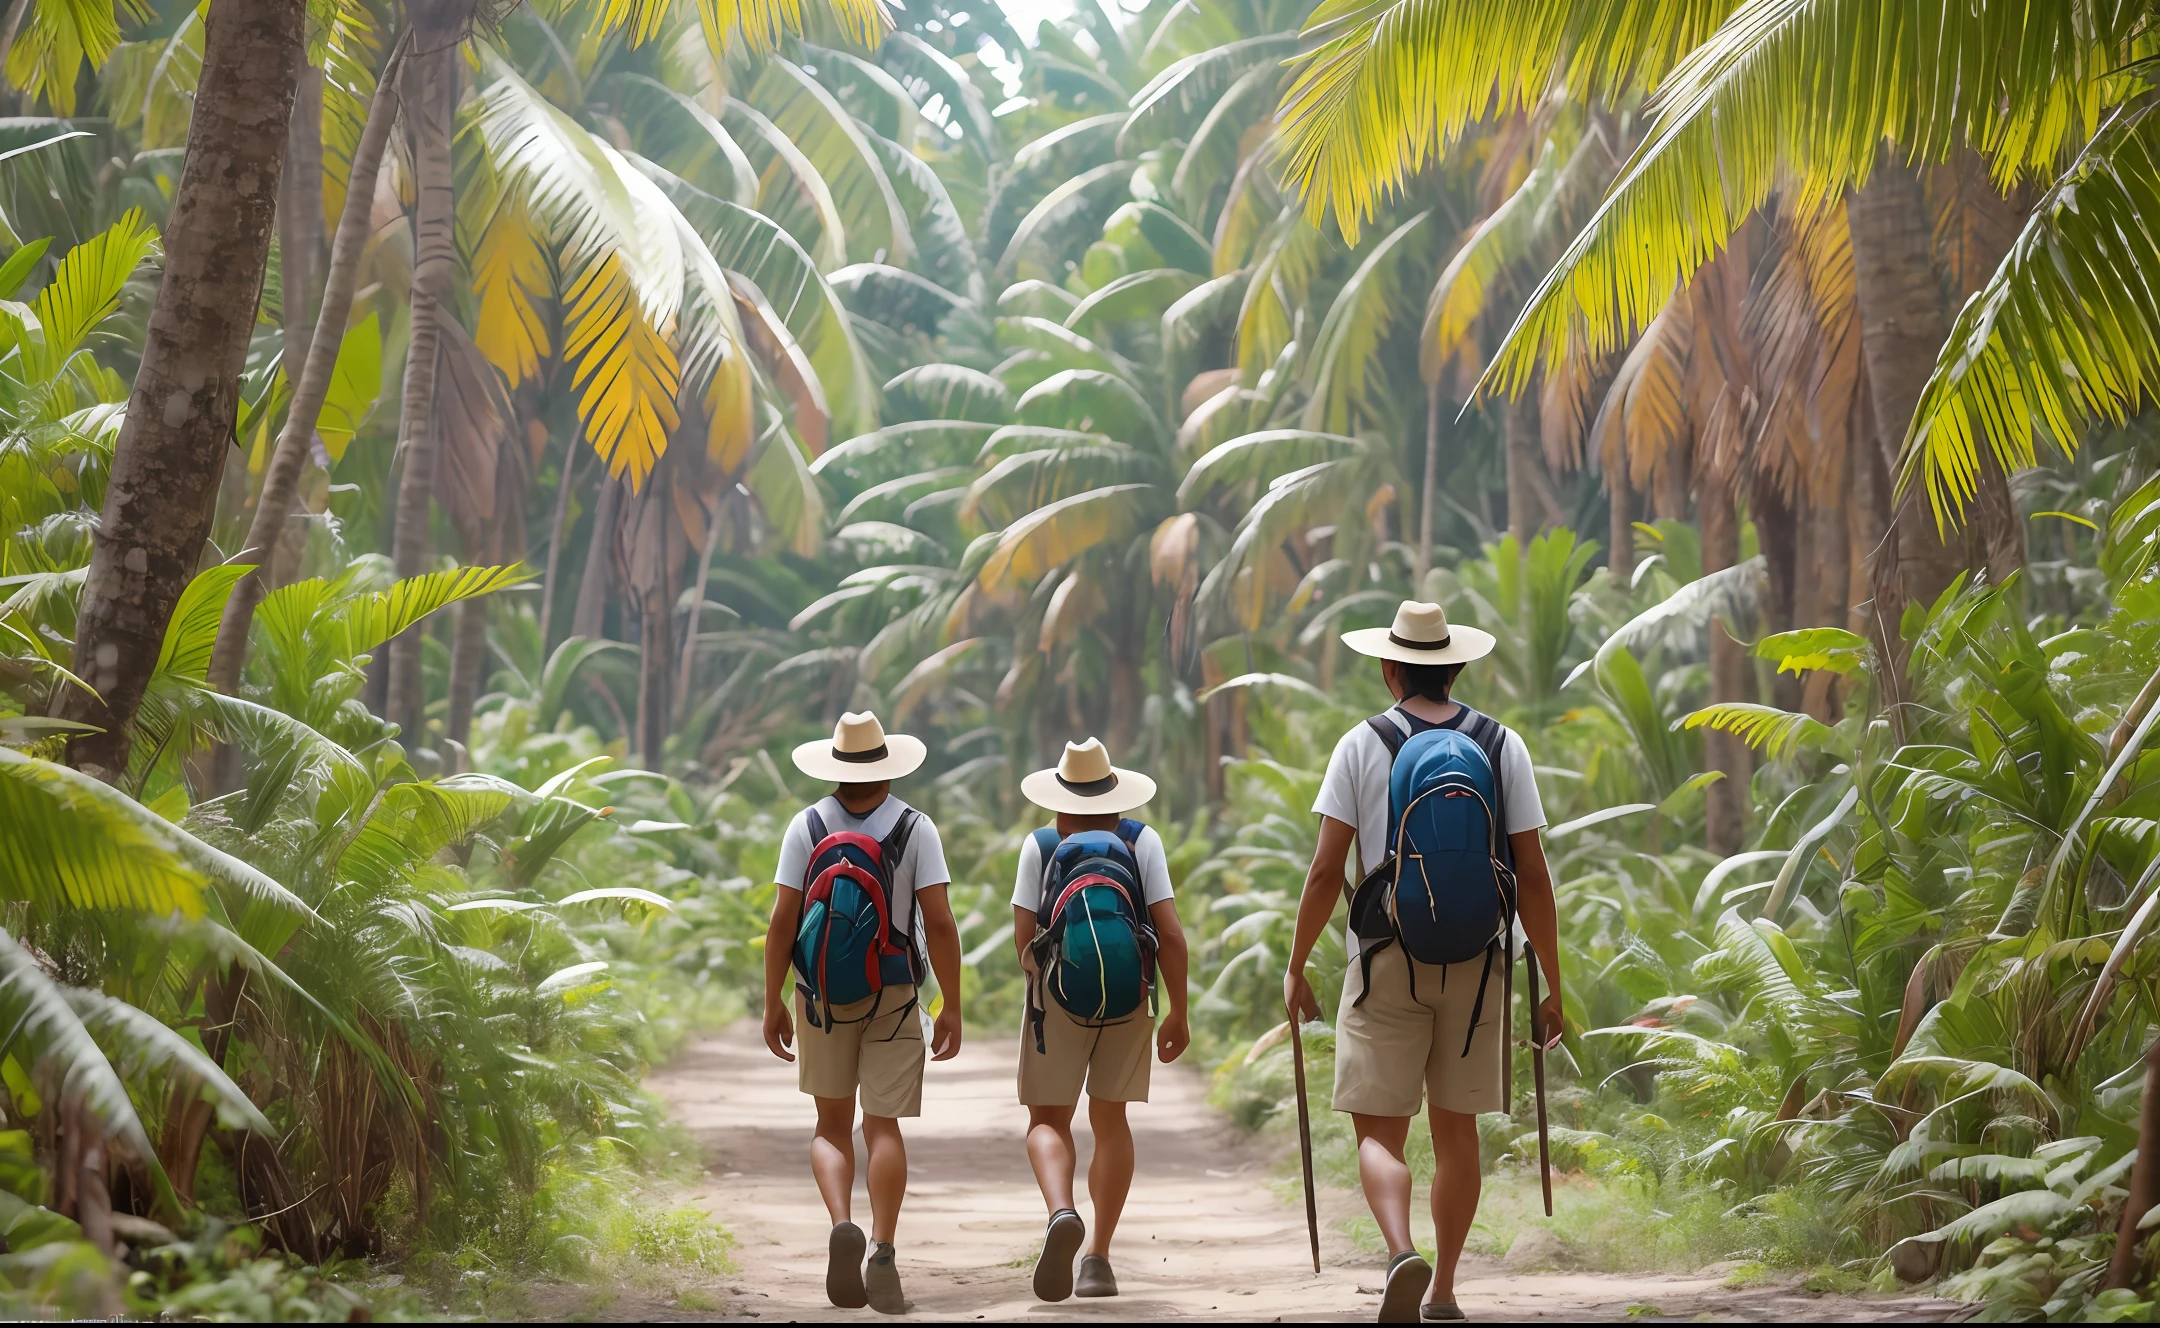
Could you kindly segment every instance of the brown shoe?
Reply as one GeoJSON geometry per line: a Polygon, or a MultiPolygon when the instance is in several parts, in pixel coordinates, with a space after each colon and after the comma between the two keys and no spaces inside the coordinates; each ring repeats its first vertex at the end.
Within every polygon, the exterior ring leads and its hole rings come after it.
{"type": "Polygon", "coordinates": [[[1116,1297],[1119,1293],[1115,1276],[1107,1257],[1089,1254],[1081,1257],[1073,1293],[1076,1297],[1095,1298],[1116,1297]]]}
{"type": "Polygon", "coordinates": [[[1085,1238],[1085,1225],[1076,1210],[1064,1209],[1052,1215],[1045,1233],[1043,1249],[1036,1262],[1031,1287],[1038,1300],[1054,1303],[1062,1301],[1072,1295],[1074,1278],[1073,1261],[1085,1238]]]}
{"type": "Polygon", "coordinates": [[[897,1270],[894,1247],[891,1243],[879,1242],[874,1246],[864,1273],[864,1282],[868,1304],[875,1311],[886,1314],[904,1314],[914,1307],[904,1296],[897,1270]]]}
{"type": "Polygon", "coordinates": [[[828,1269],[826,1277],[826,1291],[831,1304],[842,1309],[859,1309],[868,1304],[861,1267],[867,1240],[862,1230],[850,1221],[833,1226],[829,1240],[828,1269]]]}

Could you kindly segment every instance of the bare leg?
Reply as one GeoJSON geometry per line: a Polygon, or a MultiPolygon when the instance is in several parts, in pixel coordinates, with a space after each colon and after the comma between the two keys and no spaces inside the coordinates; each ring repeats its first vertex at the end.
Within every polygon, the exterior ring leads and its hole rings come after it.
{"type": "Polygon", "coordinates": [[[1074,1208],[1073,1193],[1076,1162],[1076,1148],[1071,1129],[1074,1107],[1030,1106],[1030,1125],[1026,1143],[1029,1160],[1050,1213],[1074,1208]]]}
{"type": "Polygon", "coordinates": [[[1412,1178],[1404,1151],[1411,1118],[1353,1114],[1353,1123],[1359,1146],[1358,1153],[1361,1186],[1391,1257],[1414,1248],[1409,1225],[1412,1178]]]}
{"type": "Polygon", "coordinates": [[[856,1167],[853,1139],[855,1102],[853,1098],[816,1097],[817,1125],[811,1148],[811,1162],[813,1174],[832,1221],[835,1226],[851,1220],[851,1199],[856,1167]]]}
{"type": "Polygon", "coordinates": [[[872,1209],[872,1240],[884,1243],[893,1242],[907,1181],[907,1158],[899,1124],[896,1119],[864,1114],[863,1131],[868,1151],[867,1185],[872,1209]]]}
{"type": "Polygon", "coordinates": [[[1474,1115],[1444,1111],[1436,1107],[1429,1111],[1437,1166],[1430,1198],[1437,1242],[1434,1279],[1428,1302],[1453,1302],[1456,1265],[1475,1216],[1481,1189],[1480,1147],[1474,1115]]]}
{"type": "Polygon", "coordinates": [[[1089,1172],[1090,1192],[1094,1218],[1088,1252],[1106,1258],[1113,1233],[1129,1193],[1135,1169],[1135,1153],[1124,1102],[1089,1097],[1089,1117],[1094,1138],[1094,1149],[1089,1172]]]}

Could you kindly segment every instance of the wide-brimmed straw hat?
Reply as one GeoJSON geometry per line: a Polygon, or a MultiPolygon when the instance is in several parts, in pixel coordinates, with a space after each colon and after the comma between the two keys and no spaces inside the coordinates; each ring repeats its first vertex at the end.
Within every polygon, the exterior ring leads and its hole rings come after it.
{"type": "Polygon", "coordinates": [[[870,783],[899,778],[919,769],[926,758],[926,745],[918,738],[901,734],[887,734],[873,712],[843,713],[830,742],[815,741],[795,747],[791,757],[796,768],[817,780],[841,783],[870,783]]]}
{"type": "Polygon", "coordinates": [[[1051,811],[1075,814],[1113,814],[1137,808],[1153,799],[1158,784],[1145,774],[1112,766],[1105,746],[1092,736],[1081,744],[1067,742],[1057,768],[1034,772],[1023,779],[1020,790],[1031,803],[1051,811]]]}
{"type": "Polygon", "coordinates": [[[1399,607],[1391,627],[1362,629],[1344,633],[1342,639],[1351,649],[1365,656],[1411,664],[1430,665],[1462,664],[1481,658],[1493,651],[1495,638],[1489,633],[1475,627],[1450,625],[1440,604],[1405,600],[1399,607]]]}

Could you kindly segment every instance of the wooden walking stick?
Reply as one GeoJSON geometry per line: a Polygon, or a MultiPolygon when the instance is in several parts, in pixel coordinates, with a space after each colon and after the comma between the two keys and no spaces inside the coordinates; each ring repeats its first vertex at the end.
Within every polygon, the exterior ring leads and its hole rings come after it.
{"type": "Polygon", "coordinates": [[[1320,1252],[1310,1119],[1302,1041],[1301,1012],[1292,1009],[1290,1013],[1295,1085],[1306,1213],[1314,1273],[1320,1274],[1320,1252]]]}
{"type": "Polygon", "coordinates": [[[1546,1040],[1542,1029],[1537,960],[1534,947],[1525,946],[1526,979],[1533,1058],[1534,1083],[1541,1179],[1545,1214],[1549,1217],[1553,1214],[1552,1189],[1550,1171],[1548,1124],[1546,1100],[1545,1065],[1546,1040]]]}

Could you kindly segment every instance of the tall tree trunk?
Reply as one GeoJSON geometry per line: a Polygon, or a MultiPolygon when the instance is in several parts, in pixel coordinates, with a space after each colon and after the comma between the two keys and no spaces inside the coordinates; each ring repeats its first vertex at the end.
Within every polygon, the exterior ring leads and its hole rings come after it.
{"type": "MultiPolygon", "coordinates": [[[[1846,622],[1851,550],[1846,503],[1837,495],[1830,501],[1808,504],[1804,516],[1810,535],[1810,552],[1802,559],[1801,604],[1795,611],[1798,627],[1841,626],[1846,622]]],[[[1833,693],[1840,676],[1825,669],[1808,673],[1802,682],[1801,710],[1824,722],[1834,722],[1838,717],[1833,693]]]]}
{"type": "MultiPolygon", "coordinates": [[[[451,132],[460,63],[459,46],[454,33],[416,30],[414,68],[403,101],[416,182],[410,340],[404,376],[399,450],[404,456],[396,504],[392,556],[398,578],[424,574],[430,559],[429,523],[438,449],[435,405],[440,320],[453,316],[447,302],[456,265],[454,242],[454,184],[451,166],[451,132]]],[[[409,747],[422,736],[424,696],[422,630],[417,623],[389,643],[386,717],[401,728],[409,747]]]]}
{"type": "Polygon", "coordinates": [[[572,623],[572,636],[598,638],[604,634],[607,606],[615,581],[614,545],[623,495],[626,487],[622,482],[603,475],[572,623]]]}
{"type": "Polygon", "coordinates": [[[581,457],[581,434],[573,428],[559,475],[544,575],[538,627],[543,662],[551,646],[551,625],[558,586],[562,545],[568,533],[567,519],[569,499],[577,473],[577,464],[581,457]]]}
{"type": "Polygon", "coordinates": [[[111,780],[126,769],[132,722],[157,659],[171,611],[199,564],[236,415],[240,384],[266,266],[297,71],[304,53],[304,6],[297,0],[213,0],[205,28],[203,62],[181,175],[165,230],[165,267],[116,450],[83,595],[74,656],[74,671],[97,689],[94,697],[72,686],[62,692],[62,716],[102,728],[70,743],[70,759],[83,770],[111,780]]]}
{"type": "Polygon", "coordinates": [[[445,723],[446,736],[462,748],[469,747],[471,725],[484,670],[486,651],[487,597],[466,600],[458,605],[448,671],[448,705],[445,723]]]}
{"type": "MultiPolygon", "coordinates": [[[[1797,625],[1802,580],[1809,575],[1807,557],[1812,551],[1812,528],[1772,484],[1761,480],[1756,484],[1752,510],[1759,546],[1764,556],[1769,590],[1767,629],[1773,632],[1788,631],[1797,625]]],[[[1771,702],[1784,709],[1797,709],[1801,702],[1801,679],[1795,674],[1780,672],[1774,676],[1771,702]]]]}
{"type": "Polygon", "coordinates": [[[1535,413],[1535,398],[1527,392],[1502,404],[1508,504],[1508,529],[1522,544],[1547,527],[1560,524],[1565,516],[1560,510],[1542,454],[1542,445],[1535,413]]]}
{"type": "MultiPolygon", "coordinates": [[[[287,418],[265,470],[264,483],[244,547],[258,562],[258,569],[239,581],[226,605],[208,675],[211,686],[231,694],[238,690],[253,613],[271,587],[262,566],[294,504],[349,313],[362,251],[366,242],[375,180],[397,113],[396,86],[408,44],[402,39],[391,52],[354,157],[351,179],[324,282],[321,309],[295,387],[287,418]]],[[[317,195],[319,199],[320,146],[317,140],[317,195]]]]}
{"type": "Polygon", "coordinates": [[[2104,1284],[2105,1289],[2127,1288],[2135,1282],[2139,1267],[2138,1250],[2146,1238],[2140,1224],[2147,1211],[2160,1202],[2160,1040],[2156,1040],[2145,1052],[2145,1074],[2136,1150],[2123,1211],[2104,1284]]]}
{"type": "Polygon", "coordinates": [[[724,493],[715,500],[708,521],[707,536],[703,544],[693,585],[681,652],[680,670],[672,701],[673,724],[679,729],[686,715],[693,686],[699,631],[712,562],[721,532],[721,519],[726,500],[724,493]]]}
{"type": "Polygon", "coordinates": [[[669,713],[668,684],[673,660],[672,621],[674,578],[669,527],[673,524],[672,499],[665,489],[677,474],[671,471],[660,483],[648,483],[642,493],[619,500],[624,528],[622,537],[629,581],[637,614],[640,646],[635,748],[647,769],[661,769],[669,713]]]}
{"type": "Polygon", "coordinates": [[[280,182],[278,233],[281,259],[282,320],[285,339],[283,360],[289,381],[296,382],[308,359],[317,277],[317,263],[323,235],[321,118],[324,71],[310,63],[303,63],[296,82],[294,107],[288,130],[286,166],[280,182]]]}
{"type": "MultiPolygon", "coordinates": [[[[1861,341],[1878,441],[1886,474],[1895,480],[1900,452],[1922,393],[1950,330],[1950,313],[1935,263],[1931,219],[1918,174],[1894,161],[1879,164],[1866,187],[1851,195],[1847,207],[1853,252],[1861,341]]],[[[1891,633],[1892,658],[1902,659],[1894,634],[1907,603],[1931,601],[1965,569],[1985,564],[1985,547],[1969,532],[1952,531],[1947,542],[1939,530],[1923,486],[1914,484],[1894,500],[1894,515],[1872,572],[1878,619],[1891,633]]],[[[2003,512],[2014,513],[1999,466],[1982,466],[1979,510],[1999,526],[2003,512]]]]}
{"type": "Polygon", "coordinates": [[[1423,596],[1425,583],[1432,564],[1434,513],[1437,497],[1437,464],[1439,445],[1440,394],[1438,383],[1429,383],[1426,394],[1426,425],[1415,586],[1412,591],[1419,597],[1423,596]]]}
{"type": "Polygon", "coordinates": [[[1607,465],[1603,474],[1608,501],[1608,567],[1613,580],[1624,584],[1632,581],[1635,570],[1634,545],[1634,498],[1623,458],[1616,464],[1607,465]]]}
{"type": "MultiPolygon", "coordinates": [[[[1711,851],[1722,856],[1738,852],[1744,840],[1752,766],[1748,746],[1729,733],[1709,729],[1704,739],[1708,767],[1725,772],[1726,777],[1706,787],[1706,842],[1711,851]]],[[[1731,568],[1739,562],[1738,518],[1730,492],[1706,484],[1699,503],[1705,573],[1731,568]]],[[[1721,703],[1750,700],[1745,648],[1728,632],[1721,618],[1709,626],[1712,700],[1721,703]]]]}

